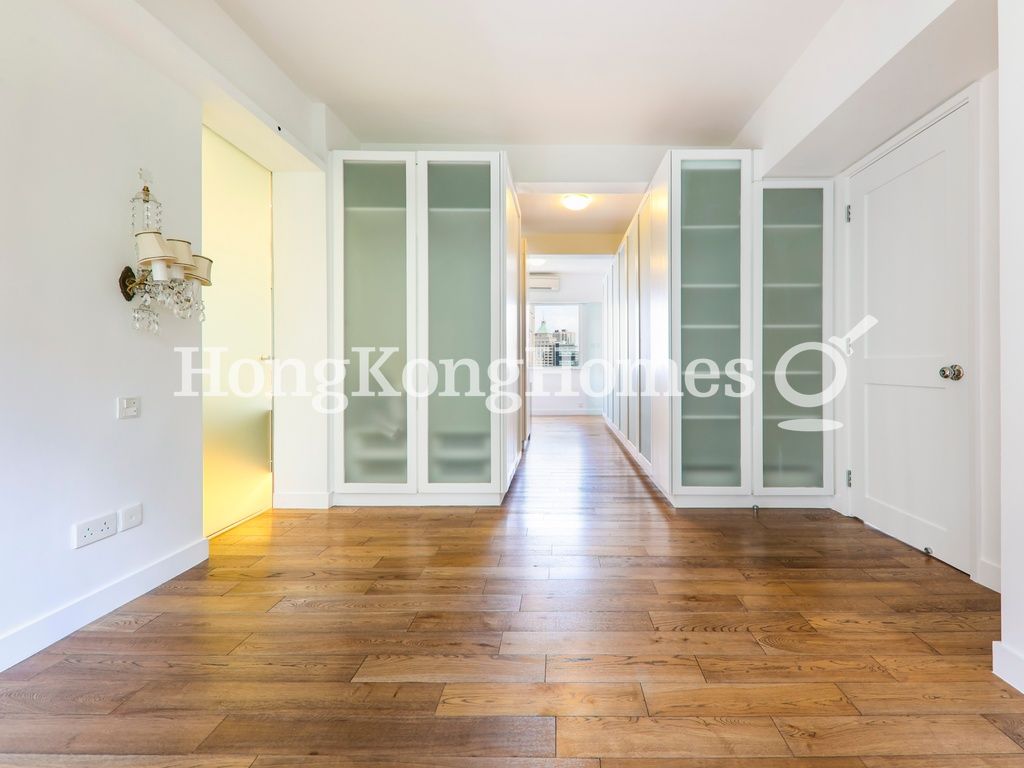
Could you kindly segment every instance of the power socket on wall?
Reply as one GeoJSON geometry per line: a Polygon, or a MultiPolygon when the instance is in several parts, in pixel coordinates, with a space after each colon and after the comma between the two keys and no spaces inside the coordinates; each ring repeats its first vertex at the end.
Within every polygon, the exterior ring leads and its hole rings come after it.
{"type": "Polygon", "coordinates": [[[117,514],[113,513],[77,524],[73,528],[72,548],[80,548],[117,534],[118,525],[117,514]]]}
{"type": "Polygon", "coordinates": [[[117,400],[117,420],[140,418],[141,410],[141,399],[138,397],[119,397],[117,400]]]}

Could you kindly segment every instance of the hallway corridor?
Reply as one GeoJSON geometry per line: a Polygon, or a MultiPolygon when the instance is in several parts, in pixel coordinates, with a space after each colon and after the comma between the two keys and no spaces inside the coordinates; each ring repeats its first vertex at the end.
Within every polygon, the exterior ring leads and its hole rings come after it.
{"type": "Polygon", "coordinates": [[[671,510],[630,462],[599,418],[536,418],[532,444],[502,508],[354,508],[269,512],[212,540],[210,560],[0,675],[0,766],[92,766],[220,768],[304,766],[342,768],[1014,768],[1024,768],[1024,698],[991,675],[991,644],[999,635],[999,597],[962,574],[852,520],[824,510],[671,510]],[[54,752],[100,755],[94,758],[43,757],[54,752]]]}

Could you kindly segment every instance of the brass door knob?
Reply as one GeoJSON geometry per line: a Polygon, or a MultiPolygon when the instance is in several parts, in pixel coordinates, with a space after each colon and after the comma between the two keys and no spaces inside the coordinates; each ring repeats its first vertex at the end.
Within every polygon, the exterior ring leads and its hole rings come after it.
{"type": "Polygon", "coordinates": [[[958,381],[964,378],[965,372],[962,366],[954,363],[948,366],[944,366],[940,369],[939,374],[940,378],[946,379],[954,381],[958,381]]]}

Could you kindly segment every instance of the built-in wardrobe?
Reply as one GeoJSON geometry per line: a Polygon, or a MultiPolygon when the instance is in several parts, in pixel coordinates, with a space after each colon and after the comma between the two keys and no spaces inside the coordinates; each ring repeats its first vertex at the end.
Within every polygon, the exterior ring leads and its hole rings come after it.
{"type": "Polygon", "coordinates": [[[745,150],[672,150],[662,161],[620,246],[614,266],[606,276],[607,332],[612,359],[619,362],[614,391],[605,399],[606,418],[613,431],[675,507],[826,505],[833,494],[833,428],[830,403],[817,396],[832,384],[834,351],[826,348],[831,335],[832,190],[830,180],[756,180],[752,173],[752,152],[745,150]]]}
{"type": "MultiPolygon", "coordinates": [[[[347,404],[333,419],[334,503],[344,505],[468,505],[500,503],[521,456],[524,435],[519,410],[504,414],[486,406],[493,393],[487,373],[493,361],[520,358],[520,320],[524,289],[519,207],[505,156],[497,152],[386,152],[338,151],[332,156],[332,222],[334,282],[332,336],[335,359],[348,361],[343,387],[347,404]],[[481,376],[476,387],[469,366],[457,362],[474,360],[481,376]],[[397,394],[389,393],[368,370],[375,364],[383,381],[397,394]],[[449,365],[453,387],[445,388],[449,365]]],[[[507,370],[500,372],[503,392],[518,393],[520,387],[507,370]]]]}

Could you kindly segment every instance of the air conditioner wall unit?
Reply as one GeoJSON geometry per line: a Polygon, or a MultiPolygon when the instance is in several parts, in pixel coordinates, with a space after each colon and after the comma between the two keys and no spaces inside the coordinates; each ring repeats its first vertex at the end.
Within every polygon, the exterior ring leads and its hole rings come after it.
{"type": "Polygon", "coordinates": [[[529,275],[528,286],[530,290],[547,291],[558,291],[560,288],[560,278],[558,274],[533,273],[529,275]]]}

